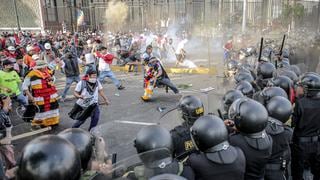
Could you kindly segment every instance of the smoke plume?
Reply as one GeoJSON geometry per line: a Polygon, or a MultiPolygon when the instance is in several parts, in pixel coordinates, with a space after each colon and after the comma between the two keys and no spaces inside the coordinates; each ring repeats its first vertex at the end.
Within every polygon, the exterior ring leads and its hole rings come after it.
{"type": "Polygon", "coordinates": [[[112,30],[116,31],[120,30],[123,24],[125,24],[126,19],[128,15],[128,6],[125,2],[121,2],[114,0],[113,0],[108,3],[108,7],[106,10],[106,18],[108,26],[107,28],[110,30],[112,30]]]}

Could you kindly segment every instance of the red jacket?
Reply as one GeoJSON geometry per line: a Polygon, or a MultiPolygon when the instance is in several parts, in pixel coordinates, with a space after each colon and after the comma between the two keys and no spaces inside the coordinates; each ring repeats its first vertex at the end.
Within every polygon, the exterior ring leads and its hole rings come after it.
{"type": "Polygon", "coordinates": [[[106,63],[111,64],[112,64],[114,57],[114,56],[115,55],[111,54],[108,53],[104,55],[99,52],[96,52],[96,54],[98,58],[102,58],[106,63]]]}

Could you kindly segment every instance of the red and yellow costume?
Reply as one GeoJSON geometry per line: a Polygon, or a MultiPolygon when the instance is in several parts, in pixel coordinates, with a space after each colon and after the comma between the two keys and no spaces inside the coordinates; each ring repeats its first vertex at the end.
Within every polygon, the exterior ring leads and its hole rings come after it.
{"type": "Polygon", "coordinates": [[[144,95],[140,97],[142,98],[141,99],[145,101],[151,100],[149,99],[152,97],[154,86],[155,88],[155,84],[156,82],[154,80],[154,69],[151,67],[147,67],[145,68],[144,85],[144,95]]]}
{"type": "Polygon", "coordinates": [[[34,98],[35,104],[39,107],[39,111],[35,116],[32,122],[32,125],[39,125],[48,126],[55,125],[59,123],[59,111],[58,96],[56,88],[53,83],[52,72],[46,68],[45,72],[34,69],[28,73],[25,79],[23,87],[24,90],[28,89],[31,93],[34,98]]]}

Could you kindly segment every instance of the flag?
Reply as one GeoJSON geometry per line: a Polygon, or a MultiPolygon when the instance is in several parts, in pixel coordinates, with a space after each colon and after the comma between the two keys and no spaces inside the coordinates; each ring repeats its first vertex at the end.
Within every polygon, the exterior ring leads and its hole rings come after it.
{"type": "Polygon", "coordinates": [[[84,14],[82,10],[81,9],[77,9],[77,26],[79,26],[83,25],[84,19],[84,14]]]}

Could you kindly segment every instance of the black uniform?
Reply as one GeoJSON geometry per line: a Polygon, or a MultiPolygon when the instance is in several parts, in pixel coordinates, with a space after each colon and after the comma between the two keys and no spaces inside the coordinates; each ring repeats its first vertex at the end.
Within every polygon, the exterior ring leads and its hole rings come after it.
{"type": "Polygon", "coordinates": [[[308,163],[311,168],[311,171],[314,176],[314,179],[320,179],[320,119],[319,121],[320,113],[320,95],[313,96],[298,98],[295,105],[294,112],[292,118],[292,126],[294,127],[293,138],[293,144],[291,149],[292,151],[292,174],[293,180],[300,180],[302,179],[304,167],[305,163],[308,163]]]}
{"type": "Polygon", "coordinates": [[[176,127],[172,130],[170,132],[172,137],[174,150],[174,158],[175,156],[178,160],[182,160],[186,158],[187,156],[196,151],[191,139],[190,132],[190,127],[187,126],[186,123],[183,123],[183,124],[176,127]]]}
{"type": "Polygon", "coordinates": [[[246,159],[246,165],[245,180],[258,180],[263,179],[265,172],[265,167],[271,155],[272,151],[272,140],[270,136],[266,134],[265,133],[266,138],[252,138],[245,136],[244,135],[240,133],[236,133],[236,134],[231,135],[229,140],[232,145],[240,147],[240,149],[244,152],[246,159]],[[265,144],[261,147],[259,145],[259,141],[266,141],[261,144],[265,144]]]}
{"type": "Polygon", "coordinates": [[[282,123],[282,122],[271,117],[269,117],[268,125],[266,129],[266,132],[271,136],[273,141],[272,150],[272,154],[268,161],[267,166],[266,164],[265,180],[285,180],[287,175],[286,174],[286,170],[291,158],[290,153],[290,147],[292,135],[293,132],[291,128],[282,123]]]}
{"type": "Polygon", "coordinates": [[[244,179],[245,168],[246,164],[245,161],[245,157],[242,151],[242,150],[237,147],[230,146],[229,148],[230,150],[226,152],[225,157],[228,157],[233,156],[233,153],[238,154],[234,156],[237,158],[232,162],[221,162],[217,161],[215,162],[207,158],[207,154],[212,154],[210,153],[195,153],[189,156],[189,158],[187,162],[186,163],[191,167],[194,172],[195,176],[195,179],[208,180],[237,180],[244,179]]]}
{"type": "Polygon", "coordinates": [[[260,77],[258,77],[256,81],[256,83],[260,90],[261,89],[265,89],[263,88],[267,87],[268,83],[271,78],[265,79],[264,79],[260,77]]]}

